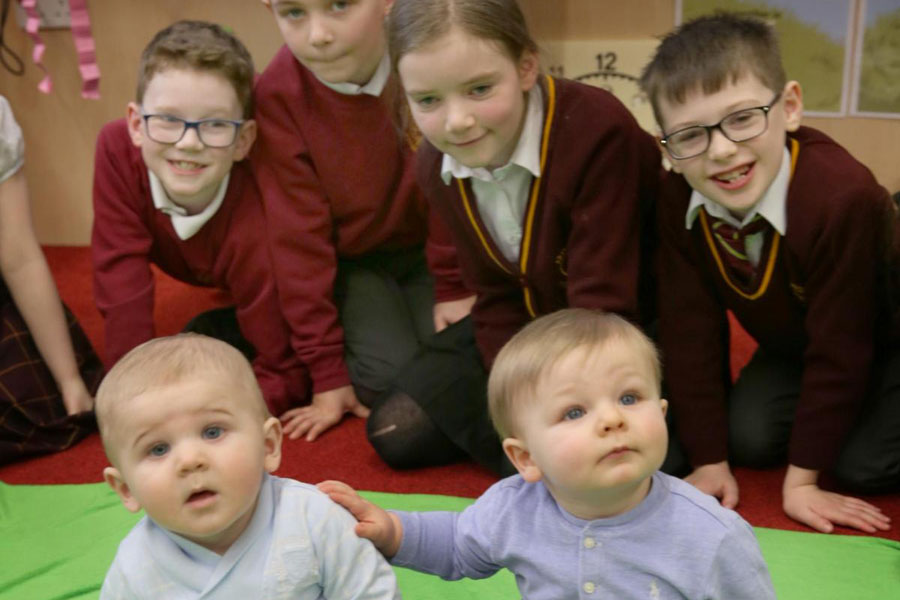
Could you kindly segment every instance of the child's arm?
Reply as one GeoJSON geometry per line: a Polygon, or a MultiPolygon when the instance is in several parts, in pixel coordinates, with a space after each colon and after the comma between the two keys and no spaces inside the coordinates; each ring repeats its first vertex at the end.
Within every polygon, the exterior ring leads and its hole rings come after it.
{"type": "Polygon", "coordinates": [[[859,499],[823,490],[817,486],[818,471],[811,470],[789,465],[783,484],[783,509],[788,516],[817,530],[827,533],[833,532],[834,524],[847,526],[871,533],[890,529],[891,519],[877,507],[859,499]]]}
{"type": "Polygon", "coordinates": [[[457,255],[457,249],[446,226],[435,210],[429,209],[429,230],[425,250],[429,268],[434,280],[435,303],[433,309],[435,331],[438,332],[469,315],[477,297],[467,289],[463,283],[457,255]]]}
{"type": "Polygon", "coordinates": [[[0,270],[16,305],[27,325],[42,356],[59,388],[67,413],[71,415],[92,409],[93,401],[79,373],[62,306],[50,271],[34,233],[28,201],[28,195],[24,174],[21,170],[0,184],[0,270]]]}
{"type": "Polygon", "coordinates": [[[362,498],[353,488],[339,481],[323,481],[316,486],[334,501],[349,511],[358,522],[355,527],[356,534],[372,541],[376,548],[388,559],[392,558],[398,551],[403,539],[403,527],[397,516],[362,498]]]}
{"type": "Polygon", "coordinates": [[[110,366],[136,345],[155,337],[154,312],[154,281],[150,266],[149,253],[153,242],[151,233],[142,219],[141,208],[150,200],[141,196],[140,181],[147,177],[146,171],[138,168],[132,153],[131,143],[124,121],[116,121],[105,126],[98,137],[95,159],[93,190],[94,221],[92,231],[91,253],[94,272],[94,294],[98,309],[103,316],[106,341],[105,363],[110,366]]]}
{"type": "Polygon", "coordinates": [[[457,580],[464,577],[476,579],[489,577],[503,567],[491,558],[491,541],[503,534],[497,532],[498,515],[504,510],[493,505],[488,497],[496,498],[497,494],[490,491],[461,513],[444,511],[420,512],[388,512],[361,498],[351,487],[339,482],[329,481],[320,483],[318,487],[336,502],[347,508],[359,522],[356,527],[357,534],[372,541],[378,549],[396,565],[439,576],[447,580],[457,580]]]}
{"type": "Polygon", "coordinates": [[[311,405],[290,410],[281,416],[288,439],[304,438],[312,442],[323,432],[339,422],[348,413],[362,417],[370,413],[356,398],[344,359],[344,334],[334,300],[333,286],[337,273],[337,250],[334,237],[336,229],[330,204],[313,165],[311,156],[292,119],[292,114],[282,98],[269,98],[262,92],[257,97],[257,118],[260,136],[252,158],[264,199],[269,247],[281,310],[290,328],[292,347],[309,370],[314,387],[311,405]]]}

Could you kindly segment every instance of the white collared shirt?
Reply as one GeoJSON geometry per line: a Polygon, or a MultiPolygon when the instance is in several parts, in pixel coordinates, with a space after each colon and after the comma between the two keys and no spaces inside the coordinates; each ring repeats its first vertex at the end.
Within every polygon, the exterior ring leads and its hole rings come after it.
{"type": "Polygon", "coordinates": [[[172,202],[159,179],[152,171],[148,171],[149,175],[152,200],[155,207],[169,216],[176,233],[181,240],[187,240],[198,232],[216,213],[221,206],[227,190],[230,177],[230,173],[226,174],[219,187],[212,201],[204,210],[195,215],[188,215],[184,208],[172,202]]]}
{"type": "MultiPolygon", "coordinates": [[[[791,156],[789,150],[785,148],[781,166],[778,173],[762,197],[748,212],[740,222],[725,208],[694,190],[691,196],[685,219],[685,227],[690,230],[702,206],[712,218],[722,220],[737,228],[745,226],[758,215],[766,219],[779,234],[785,236],[787,221],[786,214],[787,192],[790,181],[790,172],[791,156]]],[[[745,248],[748,259],[756,268],[759,264],[765,239],[764,232],[748,235],[745,239],[745,248]]]]}
{"type": "Polygon", "coordinates": [[[389,78],[391,66],[388,54],[385,52],[375,72],[369,82],[362,86],[349,82],[332,83],[318,78],[321,83],[327,87],[341,94],[348,95],[355,95],[368,94],[376,97],[380,96],[389,78]]]}
{"type": "Polygon", "coordinates": [[[524,219],[532,178],[540,177],[540,151],[544,114],[542,90],[536,85],[529,90],[524,124],[515,148],[507,164],[492,171],[485,168],[470,168],[460,163],[448,154],[444,154],[441,169],[441,178],[449,185],[451,177],[461,179],[470,178],[480,216],[491,236],[506,259],[517,263],[520,253],[524,219]]]}

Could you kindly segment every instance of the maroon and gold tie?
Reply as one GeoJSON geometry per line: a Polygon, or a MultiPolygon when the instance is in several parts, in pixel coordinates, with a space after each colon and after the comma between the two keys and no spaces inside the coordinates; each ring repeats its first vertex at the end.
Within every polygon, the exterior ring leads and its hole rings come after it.
{"type": "Polygon", "coordinates": [[[752,221],[741,228],[736,227],[722,220],[716,219],[712,221],[712,231],[719,244],[726,263],[737,281],[744,286],[750,285],[755,277],[756,269],[746,254],[746,238],[757,233],[766,232],[770,227],[768,222],[758,214],[752,221]]]}

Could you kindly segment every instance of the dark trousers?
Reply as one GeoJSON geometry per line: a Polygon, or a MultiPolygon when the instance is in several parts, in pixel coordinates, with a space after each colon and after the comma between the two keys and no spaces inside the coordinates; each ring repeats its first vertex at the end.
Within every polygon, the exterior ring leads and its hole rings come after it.
{"type": "MultiPolygon", "coordinates": [[[[733,465],[761,468],[782,464],[786,461],[795,412],[801,388],[802,364],[768,354],[759,348],[749,363],[745,366],[730,393],[728,406],[729,428],[729,460],[733,465]]],[[[900,352],[895,352],[878,367],[874,378],[875,384],[846,440],[833,470],[834,477],[845,487],[860,493],[878,493],[900,488],[900,352]]],[[[664,470],[679,474],[687,470],[683,452],[670,426],[670,448],[664,470]]]]}
{"type": "Polygon", "coordinates": [[[395,252],[377,252],[355,260],[340,260],[334,290],[334,296],[344,333],[345,360],[357,395],[362,402],[368,405],[379,395],[386,391],[403,366],[415,356],[422,344],[434,334],[433,307],[433,281],[429,272],[423,250],[419,247],[395,252]]]}

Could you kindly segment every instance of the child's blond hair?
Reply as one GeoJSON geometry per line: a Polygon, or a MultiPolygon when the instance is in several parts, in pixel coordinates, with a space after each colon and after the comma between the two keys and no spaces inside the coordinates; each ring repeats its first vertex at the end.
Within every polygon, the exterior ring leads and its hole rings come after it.
{"type": "Polygon", "coordinates": [[[655,378],[656,387],[659,392],[662,375],[658,352],[652,341],[636,326],[616,314],[580,308],[568,308],[541,317],[531,322],[508,341],[498,354],[491,370],[488,385],[488,402],[491,419],[501,439],[513,436],[515,429],[515,411],[523,402],[540,401],[533,396],[537,384],[563,357],[580,348],[599,349],[612,340],[622,340],[634,347],[636,360],[647,361],[655,378]]]}
{"type": "Polygon", "coordinates": [[[786,80],[776,32],[773,27],[756,18],[729,13],[721,12],[713,15],[700,17],[685,23],[664,37],[649,64],[644,68],[640,81],[641,88],[649,99],[659,126],[665,127],[660,115],[659,106],[660,99],[664,98],[671,103],[683,103],[689,91],[700,90],[705,94],[712,94],[747,75],[753,75],[764,85],[776,93],[784,88],[786,80]]]}
{"type": "Polygon", "coordinates": [[[115,454],[111,442],[115,428],[115,415],[127,407],[128,400],[147,392],[191,379],[216,378],[227,381],[232,384],[234,395],[241,395],[241,402],[253,403],[263,421],[270,416],[254,373],[248,361],[237,349],[222,341],[206,336],[190,333],[156,338],[137,346],[116,363],[103,380],[97,392],[95,403],[96,418],[107,455],[113,461],[115,454]]]}

